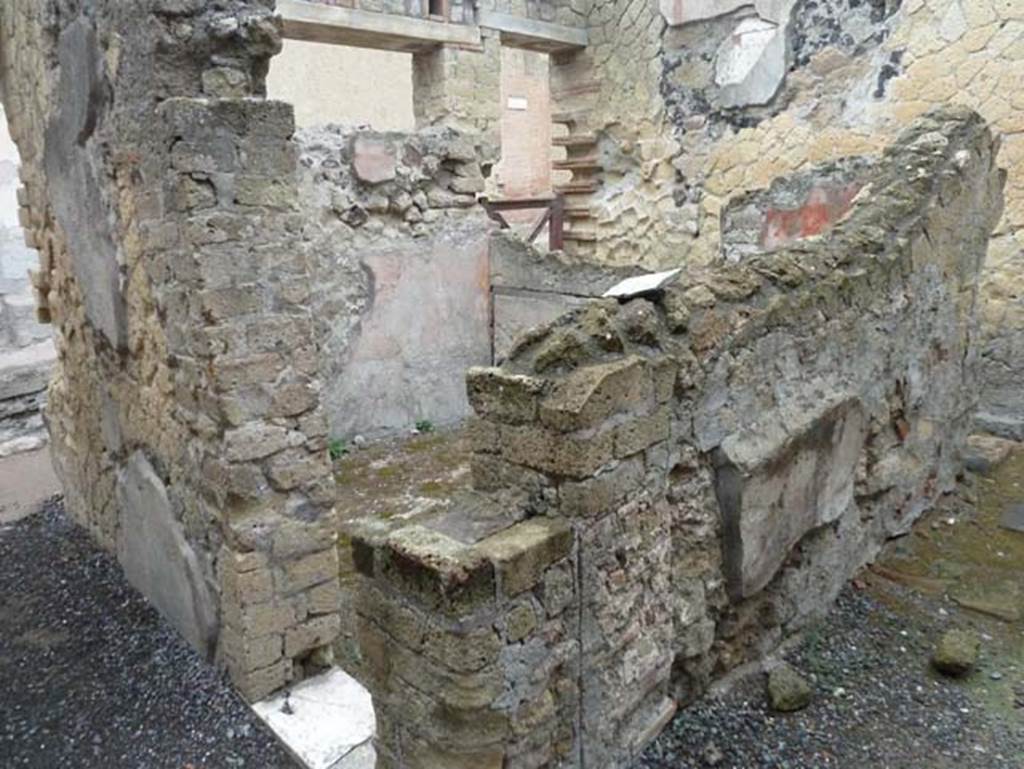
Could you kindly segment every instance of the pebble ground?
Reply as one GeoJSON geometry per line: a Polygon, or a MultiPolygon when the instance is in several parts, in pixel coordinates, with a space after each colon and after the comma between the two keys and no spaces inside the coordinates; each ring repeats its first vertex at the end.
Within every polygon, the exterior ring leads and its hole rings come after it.
{"type": "Polygon", "coordinates": [[[298,765],[287,755],[220,674],[200,659],[125,581],[114,559],[98,548],[68,520],[59,501],[51,499],[38,514],[0,528],[0,767],[51,769],[233,769],[295,769],[298,765]]]}

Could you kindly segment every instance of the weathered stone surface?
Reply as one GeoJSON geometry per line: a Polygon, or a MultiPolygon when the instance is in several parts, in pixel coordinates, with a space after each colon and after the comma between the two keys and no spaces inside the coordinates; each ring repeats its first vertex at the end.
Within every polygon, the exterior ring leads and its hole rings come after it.
{"type": "Polygon", "coordinates": [[[49,194],[76,257],[74,261],[75,274],[81,286],[88,319],[116,349],[127,344],[126,312],[116,246],[103,205],[103,192],[85,146],[107,108],[107,92],[102,83],[102,75],[95,28],[83,16],[63,31],[58,45],[61,71],[58,111],[47,127],[45,146],[45,162],[49,194]]]}
{"type": "Polygon", "coordinates": [[[644,361],[636,356],[606,364],[580,368],[558,383],[541,405],[539,415],[543,423],[557,430],[568,431],[591,428],[619,412],[646,412],[654,406],[654,389],[650,372],[644,361]]]}
{"type": "Polygon", "coordinates": [[[22,349],[0,352],[0,402],[40,392],[45,389],[49,380],[51,369],[56,357],[53,343],[49,340],[22,349]]]}
{"type": "Polygon", "coordinates": [[[191,644],[209,655],[217,632],[217,601],[204,576],[197,553],[185,538],[183,529],[172,508],[165,487],[142,452],[134,452],[118,474],[117,495],[120,522],[117,555],[129,581],[155,605],[158,609],[191,644]]]}

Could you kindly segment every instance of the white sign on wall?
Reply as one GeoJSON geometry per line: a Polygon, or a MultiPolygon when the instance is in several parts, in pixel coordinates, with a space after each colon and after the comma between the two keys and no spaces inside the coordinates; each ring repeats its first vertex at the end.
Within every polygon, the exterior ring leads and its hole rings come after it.
{"type": "Polygon", "coordinates": [[[528,101],[526,97],[509,97],[507,100],[507,110],[526,111],[528,108],[528,101]]]}

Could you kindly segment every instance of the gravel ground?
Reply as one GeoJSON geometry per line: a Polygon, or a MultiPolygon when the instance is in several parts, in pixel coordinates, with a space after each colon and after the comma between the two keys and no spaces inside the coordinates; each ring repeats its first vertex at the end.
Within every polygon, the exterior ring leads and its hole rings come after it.
{"type": "MultiPolygon", "coordinates": [[[[928,661],[936,638],[949,626],[949,615],[894,585],[882,587],[879,579],[865,592],[848,587],[825,622],[808,632],[801,645],[786,658],[813,683],[815,697],[807,710],[787,715],[769,712],[765,699],[763,675],[748,677],[720,699],[708,699],[684,710],[647,750],[634,769],[756,769],[824,769],[829,766],[850,769],[1018,769],[1024,766],[1024,710],[1002,710],[982,701],[973,684],[953,681],[930,672],[928,661]],[[904,601],[895,612],[878,598],[884,589],[886,596],[904,601]]],[[[999,676],[1001,687],[1022,692],[1021,669],[996,670],[983,659],[982,670],[974,675],[974,681],[999,676]]]]}
{"type": "Polygon", "coordinates": [[[59,501],[50,500],[39,513],[0,530],[0,766],[51,769],[158,769],[228,769],[235,766],[257,769],[294,769],[296,765],[216,670],[202,661],[125,581],[114,559],[100,550],[68,520],[59,501]]]}

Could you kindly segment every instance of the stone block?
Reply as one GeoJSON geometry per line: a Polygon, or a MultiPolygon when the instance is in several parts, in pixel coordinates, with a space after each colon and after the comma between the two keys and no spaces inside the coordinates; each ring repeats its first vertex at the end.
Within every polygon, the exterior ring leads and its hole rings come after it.
{"type": "Polygon", "coordinates": [[[357,136],[353,142],[352,149],[352,164],[354,173],[358,179],[368,184],[377,184],[395,179],[397,171],[396,147],[389,141],[362,136],[357,136]]]}
{"type": "Polygon", "coordinates": [[[556,384],[541,404],[539,413],[542,423],[554,429],[567,432],[594,427],[614,414],[651,410],[654,403],[654,389],[651,374],[645,361],[637,356],[631,356],[620,360],[578,368],[556,384]]]}
{"type": "Polygon", "coordinates": [[[250,461],[267,457],[290,446],[289,432],[287,428],[262,422],[253,422],[225,432],[225,455],[228,460],[234,462],[250,461]]]}
{"type": "Polygon", "coordinates": [[[643,458],[639,457],[631,457],[611,467],[592,478],[577,482],[565,481],[560,484],[559,493],[562,513],[571,516],[596,516],[615,509],[638,491],[645,478],[643,458]]]}
{"type": "Polygon", "coordinates": [[[245,637],[254,638],[282,633],[297,622],[295,607],[291,603],[276,601],[242,608],[236,604],[225,602],[223,609],[223,621],[245,637]]]}
{"type": "Polygon", "coordinates": [[[393,582],[396,588],[417,601],[426,609],[457,616],[469,615],[492,605],[495,598],[495,579],[493,566],[474,549],[437,531],[414,524],[389,532],[380,546],[368,545],[376,550],[375,573],[393,582]]]}
{"type": "Polygon", "coordinates": [[[328,477],[330,472],[325,454],[315,454],[303,449],[290,449],[281,452],[272,457],[267,463],[266,468],[267,477],[270,481],[272,486],[280,491],[289,491],[314,482],[322,478],[328,477]]]}
{"type": "Polygon", "coordinates": [[[282,658],[283,648],[283,640],[281,634],[276,634],[259,637],[244,636],[235,629],[227,626],[221,636],[221,654],[232,661],[233,665],[246,671],[268,667],[282,658]]]}
{"type": "Polygon", "coordinates": [[[616,458],[624,458],[640,452],[655,444],[668,439],[670,432],[670,424],[671,414],[668,406],[663,406],[653,413],[631,418],[616,427],[614,439],[614,453],[616,458]]]}
{"type": "Polygon", "coordinates": [[[593,434],[566,434],[532,425],[506,426],[501,431],[504,455],[510,461],[546,473],[577,479],[585,478],[593,475],[612,460],[614,455],[614,428],[593,434]]]}
{"type": "Polygon", "coordinates": [[[136,451],[121,468],[117,477],[118,528],[117,555],[129,582],[151,601],[192,646],[208,657],[212,654],[218,628],[216,596],[206,581],[199,556],[185,537],[181,523],[177,520],[165,486],[145,456],[136,451]]]}
{"type": "Polygon", "coordinates": [[[498,368],[473,367],[466,373],[467,393],[471,405],[479,417],[508,424],[519,424],[531,422],[536,418],[539,398],[545,388],[545,380],[534,377],[507,373],[498,368]]]}
{"type": "Polygon", "coordinates": [[[273,598],[273,579],[269,568],[264,568],[242,572],[231,570],[226,571],[223,582],[226,591],[230,591],[238,602],[243,606],[252,604],[267,603],[273,598]]]}
{"type": "Polygon", "coordinates": [[[286,657],[293,658],[313,649],[330,644],[338,635],[340,631],[340,617],[336,613],[313,618],[287,629],[284,638],[284,652],[286,657]]]}
{"type": "Polygon", "coordinates": [[[319,552],[310,554],[284,564],[281,570],[281,576],[279,588],[284,594],[290,594],[333,579],[337,579],[338,571],[338,557],[335,547],[319,552]]]}
{"type": "Polygon", "coordinates": [[[292,680],[294,673],[292,661],[286,657],[264,668],[244,672],[232,670],[232,679],[242,695],[248,702],[255,702],[271,694],[284,686],[292,680]]]}
{"type": "Polygon", "coordinates": [[[715,453],[716,492],[723,517],[725,568],[729,592],[734,599],[746,598],[757,593],[767,585],[788,556],[791,549],[809,532],[840,517],[852,503],[855,475],[866,435],[866,425],[862,410],[856,401],[846,401],[808,416],[805,425],[780,435],[769,435],[767,439],[747,433],[730,436],[715,453]]]}
{"type": "Polygon", "coordinates": [[[56,351],[52,341],[47,340],[26,348],[0,353],[0,401],[11,399],[40,392],[46,389],[52,368],[56,360],[56,351]]]}
{"type": "Polygon", "coordinates": [[[508,596],[514,596],[539,584],[546,569],[558,561],[568,556],[572,550],[574,541],[572,529],[564,519],[544,518],[533,518],[521,522],[486,539],[476,545],[475,550],[482,557],[493,563],[499,582],[500,589],[508,596]]]}

